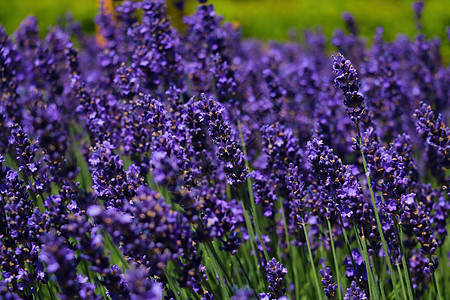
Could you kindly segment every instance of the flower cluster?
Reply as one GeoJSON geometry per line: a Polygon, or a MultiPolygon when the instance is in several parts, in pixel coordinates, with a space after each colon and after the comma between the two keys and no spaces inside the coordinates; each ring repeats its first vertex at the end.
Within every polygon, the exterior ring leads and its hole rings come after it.
{"type": "Polygon", "coordinates": [[[321,280],[325,294],[327,298],[327,299],[332,300],[336,299],[336,294],[337,284],[333,282],[333,278],[331,274],[331,269],[328,267],[325,269],[320,270],[320,274],[323,276],[321,280]]]}
{"type": "Polygon", "coordinates": [[[441,114],[436,117],[430,106],[422,102],[421,101],[420,107],[416,110],[414,115],[417,119],[417,131],[425,137],[428,146],[435,150],[433,152],[437,155],[436,159],[440,161],[435,163],[445,168],[450,168],[450,128],[443,123],[443,118],[441,114]]]}
{"type": "Polygon", "coordinates": [[[346,293],[343,299],[346,300],[366,300],[368,299],[364,291],[363,291],[358,287],[357,286],[355,281],[352,281],[350,288],[348,288],[346,293]]]}
{"type": "MultiPolygon", "coordinates": [[[[0,25],[0,299],[318,299],[375,299],[384,295],[399,298],[431,298],[448,291],[448,277],[441,274],[448,264],[449,166],[449,126],[450,71],[441,58],[440,41],[419,34],[413,39],[400,35],[394,41],[385,41],[382,28],[377,29],[371,47],[359,35],[357,20],[349,13],[342,14],[348,30],[336,30],[331,40],[338,53],[330,60],[325,36],[319,32],[305,32],[305,42],[269,43],[241,38],[240,28],[223,20],[206,0],[201,0],[192,16],[183,11],[181,31],[173,26],[164,0],[123,0],[110,7],[100,4],[96,35],[87,35],[69,15],[47,32],[40,31],[36,17],[27,17],[10,37],[0,25]]],[[[414,7],[416,22],[420,27],[424,1],[417,1],[414,7]]],[[[185,1],[173,1],[178,9],[183,10],[185,1]]]]}
{"type": "Polygon", "coordinates": [[[345,98],[343,102],[346,107],[347,105],[347,111],[353,122],[359,122],[359,121],[364,110],[364,97],[359,93],[359,89],[361,84],[357,77],[357,73],[350,60],[346,59],[342,54],[338,53],[333,58],[333,71],[335,72],[336,76],[334,80],[335,86],[339,87],[343,91],[345,98]]]}
{"type": "Polygon", "coordinates": [[[286,288],[282,289],[283,280],[288,271],[284,266],[273,257],[267,264],[265,268],[267,273],[267,278],[269,286],[269,293],[263,293],[259,295],[260,299],[270,300],[275,299],[280,299],[284,295],[286,288]]]}

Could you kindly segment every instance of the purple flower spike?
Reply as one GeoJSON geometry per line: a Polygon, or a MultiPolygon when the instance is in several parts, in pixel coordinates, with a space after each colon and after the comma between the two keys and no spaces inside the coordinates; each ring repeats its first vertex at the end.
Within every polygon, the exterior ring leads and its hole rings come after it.
{"type": "Polygon", "coordinates": [[[342,15],[342,17],[345,22],[348,29],[352,35],[357,36],[358,34],[358,28],[356,24],[355,20],[352,14],[348,12],[344,12],[342,15]]]}
{"type": "Polygon", "coordinates": [[[361,85],[358,79],[358,75],[350,60],[347,60],[342,54],[338,53],[333,56],[333,70],[336,75],[334,80],[335,86],[340,88],[343,91],[345,98],[343,102],[346,107],[347,105],[347,112],[352,120],[356,123],[360,121],[361,118],[364,111],[364,97],[359,93],[359,89],[361,85]]]}
{"type": "Polygon", "coordinates": [[[343,299],[346,300],[366,300],[368,299],[364,290],[361,290],[357,285],[355,281],[352,281],[350,288],[348,288],[346,293],[343,299]]]}
{"type": "Polygon", "coordinates": [[[135,269],[137,270],[132,270],[128,271],[125,277],[129,287],[130,291],[130,300],[143,300],[152,299],[159,300],[163,298],[163,294],[162,285],[149,279],[147,274],[144,270],[140,269],[135,269]]]}
{"type": "Polygon", "coordinates": [[[20,162],[19,171],[23,171],[26,175],[31,176],[36,176],[40,166],[40,161],[35,162],[35,154],[38,150],[35,144],[31,144],[30,140],[27,135],[23,130],[19,124],[14,124],[11,130],[11,138],[12,142],[16,149],[17,156],[17,160],[20,162]]]}
{"type": "Polygon", "coordinates": [[[47,271],[54,274],[58,283],[61,288],[62,294],[58,295],[63,299],[70,299],[71,296],[79,294],[79,284],[76,278],[76,272],[77,270],[74,251],[70,250],[65,243],[65,239],[61,237],[57,237],[52,232],[42,237],[44,245],[39,257],[47,266],[47,271]]]}
{"type": "Polygon", "coordinates": [[[437,247],[437,243],[429,218],[429,213],[427,213],[426,208],[422,203],[417,204],[415,200],[416,195],[412,193],[407,195],[402,195],[401,201],[403,208],[403,213],[401,217],[402,224],[406,232],[410,232],[414,234],[421,245],[421,252],[428,257],[434,255],[437,247]]]}
{"type": "Polygon", "coordinates": [[[436,117],[430,106],[422,102],[421,101],[420,108],[415,111],[414,116],[417,120],[416,125],[416,130],[426,138],[426,144],[430,147],[435,150],[436,155],[437,155],[435,164],[440,165],[445,168],[450,168],[450,128],[443,123],[443,118],[441,114],[436,117]]]}
{"type": "Polygon", "coordinates": [[[320,270],[320,274],[322,275],[321,283],[322,281],[324,291],[327,298],[327,299],[332,300],[336,299],[337,295],[336,296],[336,291],[338,287],[336,283],[333,282],[333,278],[331,274],[331,269],[328,267],[325,269],[320,270]]]}
{"type": "Polygon", "coordinates": [[[283,267],[284,266],[273,257],[267,264],[265,268],[266,270],[267,278],[269,286],[269,293],[263,293],[259,294],[260,299],[268,299],[273,300],[281,298],[284,294],[287,288],[282,288],[284,278],[287,273],[287,269],[283,267]]]}
{"type": "Polygon", "coordinates": [[[422,16],[424,8],[424,1],[422,0],[417,0],[412,3],[412,8],[414,12],[414,17],[416,25],[416,27],[419,31],[422,30],[422,16]]]}

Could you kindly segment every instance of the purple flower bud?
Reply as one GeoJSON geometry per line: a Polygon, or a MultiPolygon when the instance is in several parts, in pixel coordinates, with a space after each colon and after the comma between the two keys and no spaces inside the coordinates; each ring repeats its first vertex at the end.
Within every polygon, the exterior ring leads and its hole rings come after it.
{"type": "Polygon", "coordinates": [[[347,105],[347,112],[352,120],[355,122],[359,122],[364,111],[364,97],[359,94],[359,88],[361,84],[358,79],[357,73],[350,60],[347,60],[342,54],[338,53],[333,57],[333,70],[336,75],[334,80],[335,86],[340,88],[344,92],[345,99],[343,102],[346,107],[347,105]]]}
{"type": "Polygon", "coordinates": [[[327,298],[328,299],[332,300],[336,299],[337,295],[336,296],[336,291],[338,287],[336,283],[333,282],[333,278],[331,274],[331,269],[328,267],[325,269],[320,270],[320,274],[322,275],[321,283],[322,281],[324,291],[327,298]]]}
{"type": "Polygon", "coordinates": [[[350,288],[348,288],[346,293],[343,299],[346,300],[366,300],[368,299],[365,293],[365,291],[360,289],[357,285],[355,281],[352,281],[350,288]]]}

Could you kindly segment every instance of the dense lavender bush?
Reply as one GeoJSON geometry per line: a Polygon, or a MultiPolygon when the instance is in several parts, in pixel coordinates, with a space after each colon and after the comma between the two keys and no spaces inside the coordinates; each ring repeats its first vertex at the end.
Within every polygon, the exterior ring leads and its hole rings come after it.
{"type": "MultiPolygon", "coordinates": [[[[36,18],[28,17],[10,37],[0,26],[0,271],[0,299],[393,299],[443,298],[449,294],[447,225],[449,206],[450,128],[446,126],[450,107],[450,68],[442,64],[439,41],[419,34],[412,40],[400,34],[393,42],[384,41],[382,27],[377,30],[371,47],[359,35],[356,21],[348,12],[343,15],[349,33],[337,29],[331,41],[339,53],[332,56],[325,52],[325,38],[318,32],[305,32],[305,45],[295,42],[280,44],[241,39],[239,29],[223,21],[207,1],[200,1],[195,13],[184,18],[183,30],[177,32],[167,17],[164,0],[121,1],[111,13],[101,6],[96,20],[98,35],[86,36],[69,16],[62,25],[51,28],[42,40],[36,18]]],[[[420,31],[423,2],[413,4],[415,22],[420,31]]]]}

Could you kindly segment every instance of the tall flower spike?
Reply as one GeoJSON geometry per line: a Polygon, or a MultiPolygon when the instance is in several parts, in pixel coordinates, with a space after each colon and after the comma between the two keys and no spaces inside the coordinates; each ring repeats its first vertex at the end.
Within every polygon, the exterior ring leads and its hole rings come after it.
{"type": "MultiPolygon", "coordinates": [[[[20,56],[17,52],[17,47],[10,39],[1,25],[0,28],[0,101],[0,125],[7,127],[11,121],[11,119],[16,120],[21,119],[21,114],[20,110],[16,109],[17,89],[17,66],[19,63],[20,56]]],[[[6,129],[0,134],[1,138],[0,146],[2,151],[7,147],[6,143],[7,139],[6,134],[6,129]]]]}
{"type": "Polygon", "coordinates": [[[347,256],[344,261],[344,266],[346,266],[346,272],[345,270],[346,277],[350,280],[358,283],[358,285],[367,286],[367,275],[365,263],[363,257],[360,253],[358,249],[353,249],[350,255],[347,256]],[[352,258],[349,256],[352,255],[352,258]]]}
{"type": "Polygon", "coordinates": [[[306,216],[305,209],[309,207],[308,203],[305,198],[307,193],[303,179],[303,174],[300,173],[298,167],[291,163],[289,167],[288,172],[286,176],[286,187],[289,192],[289,201],[284,201],[283,205],[284,205],[285,214],[289,216],[286,220],[289,232],[296,232],[306,216]]]}
{"type": "Polygon", "coordinates": [[[375,190],[383,193],[385,203],[383,203],[389,213],[397,214],[400,209],[401,196],[412,191],[414,189],[416,177],[415,174],[417,171],[414,164],[410,149],[408,136],[398,136],[394,143],[385,148],[381,143],[373,141],[374,145],[378,146],[373,148],[374,152],[368,152],[369,148],[363,146],[363,150],[366,155],[367,167],[371,177],[371,181],[375,190]]]}
{"type": "Polygon", "coordinates": [[[359,89],[361,84],[358,79],[356,70],[353,66],[350,60],[347,60],[342,54],[338,53],[333,56],[333,70],[336,75],[334,80],[335,86],[340,88],[343,91],[345,98],[343,102],[346,107],[347,105],[347,112],[354,123],[358,123],[361,119],[362,115],[364,111],[364,97],[359,93],[359,89]]]}
{"type": "Polygon", "coordinates": [[[87,211],[88,215],[94,218],[99,225],[110,234],[116,244],[122,244],[121,248],[125,255],[129,256],[140,262],[151,270],[151,275],[163,276],[163,272],[168,261],[175,261],[184,254],[183,250],[189,243],[189,236],[190,230],[183,215],[179,214],[171,209],[170,205],[166,203],[159,193],[153,191],[146,187],[141,187],[137,189],[137,195],[123,208],[127,213],[111,207],[107,209],[103,210],[98,206],[91,206],[87,211]]]}
{"type": "Polygon", "coordinates": [[[266,299],[273,300],[278,299],[284,295],[286,288],[282,288],[284,278],[287,273],[287,269],[283,267],[284,266],[273,257],[267,264],[265,268],[266,270],[267,278],[269,286],[269,293],[263,293],[259,294],[260,299],[266,299]]]}
{"type": "Polygon", "coordinates": [[[366,300],[368,299],[365,293],[365,291],[360,289],[357,285],[355,281],[352,281],[350,288],[348,288],[343,300],[366,300]]]}
{"type": "Polygon", "coordinates": [[[444,194],[446,193],[441,189],[435,189],[431,187],[431,184],[422,184],[418,192],[418,201],[419,205],[425,205],[424,209],[430,216],[430,224],[432,225],[438,245],[441,246],[445,241],[448,233],[446,228],[449,212],[450,214],[450,202],[446,200],[444,194]]]}
{"type": "Polygon", "coordinates": [[[107,200],[107,206],[112,206],[119,207],[124,204],[126,199],[135,195],[136,188],[142,184],[143,179],[139,175],[139,168],[135,165],[130,165],[127,171],[124,171],[124,164],[122,159],[113,152],[114,147],[109,141],[105,141],[100,145],[99,143],[90,156],[89,160],[93,181],[93,188],[98,197],[107,200]]]}
{"type": "Polygon", "coordinates": [[[263,213],[265,217],[270,217],[274,214],[273,210],[273,206],[276,202],[277,198],[272,182],[269,176],[262,174],[258,171],[253,171],[250,175],[253,180],[253,188],[255,200],[255,203],[261,205],[263,208],[263,213]]]}
{"type": "Polygon", "coordinates": [[[134,73],[132,68],[128,67],[123,62],[120,67],[116,71],[113,82],[115,86],[119,92],[120,96],[125,100],[132,100],[139,90],[139,78],[134,73]]]}
{"type": "Polygon", "coordinates": [[[77,270],[75,252],[69,249],[65,244],[65,239],[61,237],[57,237],[53,233],[49,233],[41,238],[44,244],[43,249],[39,256],[42,261],[46,263],[47,267],[47,272],[54,274],[62,293],[58,295],[63,299],[71,299],[72,295],[77,295],[79,291],[79,284],[76,278],[76,272],[77,270]]]}
{"type": "Polygon", "coordinates": [[[348,12],[344,12],[342,15],[342,17],[345,22],[348,29],[352,35],[357,36],[358,34],[358,28],[356,24],[355,20],[352,14],[348,12]]]}
{"type": "Polygon", "coordinates": [[[424,1],[422,0],[416,0],[418,1],[414,1],[412,5],[412,8],[414,12],[414,17],[415,23],[417,30],[421,31],[422,29],[422,15],[424,7],[424,1]]]}
{"type": "Polygon", "coordinates": [[[211,98],[209,99],[202,95],[203,99],[199,106],[202,111],[204,119],[208,121],[208,131],[213,143],[217,145],[218,150],[216,154],[222,165],[227,176],[227,182],[231,185],[237,185],[245,182],[248,172],[244,162],[245,158],[243,153],[237,140],[237,133],[231,126],[225,112],[225,107],[211,98]]]}
{"type": "Polygon", "coordinates": [[[322,282],[325,294],[327,297],[327,299],[332,300],[336,299],[336,296],[337,284],[333,282],[333,278],[331,274],[331,271],[329,267],[325,269],[320,270],[320,274],[322,275],[322,279],[321,282],[322,282]]]}
{"type": "Polygon", "coordinates": [[[421,102],[420,104],[420,108],[415,111],[414,115],[417,119],[416,128],[418,132],[426,137],[426,143],[433,148],[442,155],[442,166],[447,169],[450,168],[450,128],[443,123],[443,119],[440,113],[436,118],[434,113],[431,108],[431,106],[421,102]]]}
{"type": "Polygon", "coordinates": [[[356,222],[361,223],[367,221],[367,215],[363,210],[366,203],[362,195],[362,189],[354,172],[349,165],[344,165],[339,157],[333,153],[333,149],[324,144],[322,140],[316,138],[308,142],[306,152],[312,169],[312,173],[321,188],[329,194],[328,199],[324,201],[326,211],[325,215],[328,219],[336,209],[346,219],[351,222],[356,222]]]}
{"type": "MultiPolygon", "coordinates": [[[[287,175],[291,162],[295,166],[302,166],[303,164],[301,160],[301,151],[298,140],[295,136],[294,132],[291,128],[287,128],[277,123],[274,124],[262,126],[260,130],[263,140],[263,150],[267,158],[267,164],[266,171],[274,182],[274,188],[276,189],[277,193],[287,197],[289,193],[285,188],[285,176],[287,175]]],[[[300,174],[304,169],[300,169],[300,174]]]]}
{"type": "Polygon", "coordinates": [[[413,287],[416,291],[418,293],[417,297],[419,297],[421,292],[422,291],[426,290],[428,282],[430,281],[430,267],[433,267],[433,262],[429,262],[426,256],[417,249],[413,249],[411,253],[411,257],[409,259],[409,270],[411,274],[411,278],[413,287]]]}
{"type": "Polygon", "coordinates": [[[142,23],[128,30],[135,41],[134,52],[132,56],[132,66],[139,77],[141,87],[150,91],[161,85],[165,88],[177,82],[181,76],[183,69],[183,61],[179,52],[179,38],[176,31],[171,25],[169,20],[166,15],[166,1],[162,0],[145,0],[141,3],[142,13],[142,23]]]}
{"type": "Polygon", "coordinates": [[[32,146],[27,134],[23,130],[20,125],[14,124],[11,130],[11,139],[16,149],[17,159],[20,162],[19,171],[23,171],[26,175],[31,176],[35,176],[39,169],[40,162],[34,162],[35,154],[38,150],[34,143],[32,146]]]}
{"type": "Polygon", "coordinates": [[[89,279],[88,277],[84,277],[82,274],[78,273],[77,276],[77,280],[78,284],[80,287],[79,293],[80,297],[80,299],[101,300],[104,298],[100,295],[97,295],[95,291],[96,287],[96,285],[88,281],[89,279]]]}
{"type": "Polygon", "coordinates": [[[421,203],[418,205],[415,200],[415,195],[414,193],[406,195],[402,195],[401,200],[403,208],[403,213],[401,217],[402,224],[407,232],[411,232],[417,236],[417,240],[421,243],[421,252],[427,256],[430,257],[435,254],[437,246],[437,242],[434,236],[434,233],[429,220],[429,214],[425,210],[425,206],[421,203]]]}
{"type": "MultiPolygon", "coordinates": [[[[11,300],[19,300],[21,299],[18,295],[14,294],[10,288],[9,287],[7,281],[0,280],[0,299],[11,300]]],[[[243,298],[246,299],[251,299],[249,298],[243,298]]]]}

